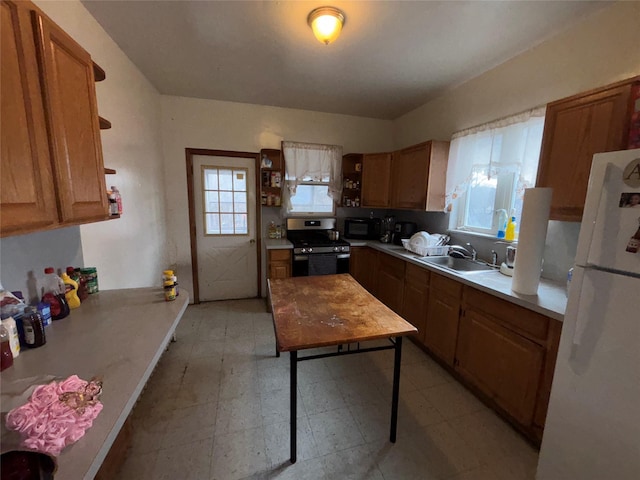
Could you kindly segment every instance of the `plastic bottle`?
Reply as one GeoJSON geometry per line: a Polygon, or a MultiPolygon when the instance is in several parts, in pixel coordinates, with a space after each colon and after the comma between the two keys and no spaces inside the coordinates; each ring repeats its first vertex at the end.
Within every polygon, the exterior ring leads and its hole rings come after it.
{"type": "Polygon", "coordinates": [[[506,235],[506,230],[508,217],[507,213],[505,209],[497,209],[498,215],[498,227],[497,238],[504,239],[506,235]]]}
{"type": "Polygon", "coordinates": [[[1,321],[2,326],[7,330],[9,343],[12,355],[14,359],[18,357],[20,353],[20,344],[18,331],[16,321],[11,317],[7,317],[1,321]]]}
{"type": "Polygon", "coordinates": [[[67,273],[62,273],[61,278],[65,287],[65,298],[68,304],[70,309],[74,309],[80,306],[81,302],[78,296],[78,283],[71,278],[67,273]]]}
{"type": "Polygon", "coordinates": [[[109,215],[114,216],[118,215],[118,208],[116,195],[112,190],[108,190],[107,192],[109,205],[109,215]]]}
{"type": "Polygon", "coordinates": [[[173,270],[164,270],[162,280],[164,286],[166,281],[172,281],[175,289],[175,297],[179,296],[179,292],[177,278],[173,270]]]}
{"type": "Polygon", "coordinates": [[[164,289],[165,300],[168,301],[172,301],[176,299],[176,296],[175,287],[172,280],[165,280],[163,285],[164,289]]]}
{"type": "Polygon", "coordinates": [[[44,271],[45,275],[44,284],[44,293],[42,300],[50,305],[52,319],[55,320],[63,319],[69,315],[70,310],[64,295],[65,287],[61,278],[54,273],[54,267],[47,267],[44,271]]]}
{"type": "Polygon", "coordinates": [[[567,274],[566,291],[568,297],[571,282],[573,277],[574,268],[573,267],[569,269],[567,274]]]}
{"type": "Polygon", "coordinates": [[[69,276],[78,284],[77,294],[81,302],[87,299],[89,294],[87,286],[87,281],[82,275],[79,268],[67,267],[66,271],[69,276]]]}
{"type": "Polygon", "coordinates": [[[22,344],[30,348],[36,348],[46,344],[46,336],[42,319],[36,307],[27,307],[21,320],[21,344],[22,344]]]}
{"type": "Polygon", "coordinates": [[[39,302],[37,305],[37,309],[42,318],[43,324],[45,327],[51,324],[52,321],[51,316],[51,309],[49,304],[45,302],[39,302]]]}
{"type": "Polygon", "coordinates": [[[512,209],[511,216],[507,225],[505,235],[505,240],[510,241],[516,240],[515,239],[515,233],[517,222],[516,224],[515,209],[512,209]]]}
{"type": "Polygon", "coordinates": [[[111,189],[115,197],[117,205],[117,211],[118,215],[122,215],[123,210],[122,201],[122,197],[119,191],[116,187],[117,186],[111,186],[111,189]]]}
{"type": "Polygon", "coordinates": [[[9,334],[7,330],[4,326],[0,324],[0,371],[3,371],[13,365],[13,356],[11,351],[9,338],[9,334]]]}

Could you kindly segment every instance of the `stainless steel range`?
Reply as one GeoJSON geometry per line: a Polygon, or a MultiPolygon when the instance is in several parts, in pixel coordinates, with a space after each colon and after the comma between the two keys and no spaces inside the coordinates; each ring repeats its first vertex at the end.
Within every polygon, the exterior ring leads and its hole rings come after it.
{"type": "Polygon", "coordinates": [[[292,276],[324,275],[349,272],[350,244],[343,240],[331,240],[328,233],[335,229],[336,222],[335,218],[287,218],[287,237],[294,245],[293,253],[292,276]]]}

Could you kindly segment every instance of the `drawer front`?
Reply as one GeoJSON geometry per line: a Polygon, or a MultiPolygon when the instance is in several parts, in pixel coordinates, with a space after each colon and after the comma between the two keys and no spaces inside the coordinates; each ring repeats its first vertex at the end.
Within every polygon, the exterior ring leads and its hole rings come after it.
{"type": "Polygon", "coordinates": [[[424,286],[428,286],[430,273],[427,269],[417,266],[408,262],[406,263],[405,278],[406,280],[414,284],[424,286]]]}
{"type": "Polygon", "coordinates": [[[540,344],[546,345],[549,322],[549,318],[520,306],[470,287],[465,287],[464,301],[464,305],[488,314],[503,325],[523,335],[540,344]]]}
{"type": "Polygon", "coordinates": [[[403,280],[405,271],[405,261],[392,256],[387,254],[383,254],[385,255],[380,255],[379,266],[379,270],[383,270],[389,275],[397,279],[403,280]]]}
{"type": "Polygon", "coordinates": [[[432,272],[430,282],[431,288],[439,290],[452,297],[456,299],[460,298],[462,291],[463,285],[457,281],[445,277],[432,272]]]}
{"type": "Polygon", "coordinates": [[[277,249],[275,250],[269,250],[269,261],[276,261],[280,260],[289,261],[291,258],[291,251],[287,249],[277,249]]]}

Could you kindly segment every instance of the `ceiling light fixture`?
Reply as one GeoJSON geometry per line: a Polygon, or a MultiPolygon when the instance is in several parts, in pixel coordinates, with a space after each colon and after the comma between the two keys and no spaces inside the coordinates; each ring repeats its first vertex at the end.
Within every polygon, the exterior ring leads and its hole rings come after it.
{"type": "Polygon", "coordinates": [[[309,25],[312,29],[316,38],[322,43],[327,45],[337,39],[340,33],[346,17],[342,11],[334,7],[325,6],[314,9],[310,12],[307,20],[309,25]]]}

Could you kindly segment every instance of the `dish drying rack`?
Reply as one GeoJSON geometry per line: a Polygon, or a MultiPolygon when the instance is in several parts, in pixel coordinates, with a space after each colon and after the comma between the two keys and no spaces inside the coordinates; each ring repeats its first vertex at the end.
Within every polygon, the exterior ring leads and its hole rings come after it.
{"type": "Polygon", "coordinates": [[[410,246],[410,239],[402,239],[402,245],[406,250],[421,256],[443,256],[448,255],[449,249],[449,245],[442,245],[426,247],[414,246],[410,246]]]}

